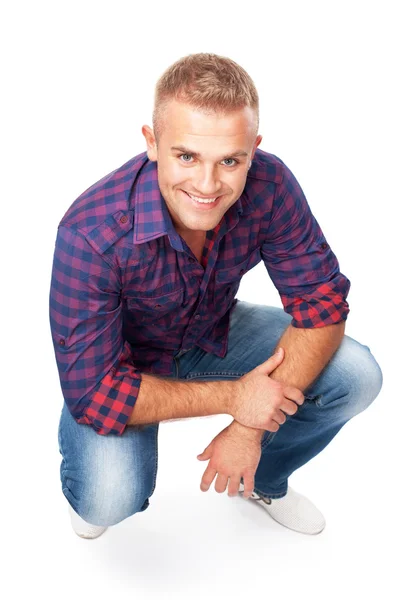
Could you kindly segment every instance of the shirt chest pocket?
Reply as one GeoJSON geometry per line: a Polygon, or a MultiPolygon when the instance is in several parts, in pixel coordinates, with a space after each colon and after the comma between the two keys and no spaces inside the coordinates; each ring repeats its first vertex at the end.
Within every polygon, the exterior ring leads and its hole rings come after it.
{"type": "Polygon", "coordinates": [[[152,295],[148,296],[143,295],[137,296],[130,296],[126,298],[127,308],[133,319],[139,323],[145,324],[149,324],[169,315],[174,318],[178,318],[182,307],[184,295],[184,287],[169,293],[157,296],[152,295]]]}
{"type": "Polygon", "coordinates": [[[240,282],[244,274],[250,270],[261,261],[260,248],[256,248],[245,260],[238,264],[227,268],[217,270],[215,276],[214,299],[214,307],[219,312],[222,308],[225,313],[234,298],[240,285],[240,282]]]}

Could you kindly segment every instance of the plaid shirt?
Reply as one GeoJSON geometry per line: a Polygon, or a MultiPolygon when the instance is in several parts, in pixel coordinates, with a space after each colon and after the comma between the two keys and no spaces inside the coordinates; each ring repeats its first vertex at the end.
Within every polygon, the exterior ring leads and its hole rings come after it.
{"type": "Polygon", "coordinates": [[[278,157],[257,148],[241,197],[227,210],[216,229],[207,231],[202,260],[198,261],[186,243],[175,230],[158,185],[156,162],[149,161],[146,152],[139,154],[89,188],[73,202],[59,224],[55,244],[50,293],[50,326],[62,391],[69,410],[77,422],[91,426],[99,434],[123,434],[140,389],[141,373],[172,375],[174,356],[180,351],[197,346],[220,357],[226,354],[230,315],[242,276],[262,260],[274,285],[280,294],[284,310],[292,316],[292,326],[299,328],[316,328],[346,320],[349,309],[346,299],[351,283],[340,271],[338,262],[310,209],[300,186],[291,171],[278,157]]]}

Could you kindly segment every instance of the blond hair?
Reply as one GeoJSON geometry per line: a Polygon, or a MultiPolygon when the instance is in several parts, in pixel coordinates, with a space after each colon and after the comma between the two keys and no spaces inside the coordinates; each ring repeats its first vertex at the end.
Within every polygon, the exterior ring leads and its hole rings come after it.
{"type": "Polygon", "coordinates": [[[194,108],[207,114],[215,112],[225,114],[248,106],[255,109],[257,118],[257,132],[259,123],[259,97],[253,81],[245,70],[239,65],[229,58],[210,53],[199,53],[185,56],[174,63],[163,73],[156,83],[153,116],[153,128],[156,140],[159,140],[162,129],[164,111],[169,101],[173,99],[186,103],[194,108]]]}

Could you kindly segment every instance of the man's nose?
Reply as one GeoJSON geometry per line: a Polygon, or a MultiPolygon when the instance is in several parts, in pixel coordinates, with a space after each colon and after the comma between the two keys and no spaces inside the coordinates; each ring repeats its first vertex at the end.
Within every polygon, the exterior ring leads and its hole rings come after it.
{"type": "Polygon", "coordinates": [[[196,189],[201,195],[206,196],[210,196],[217,195],[221,188],[218,175],[218,170],[211,166],[207,166],[200,169],[198,175],[197,179],[195,183],[196,189]]]}

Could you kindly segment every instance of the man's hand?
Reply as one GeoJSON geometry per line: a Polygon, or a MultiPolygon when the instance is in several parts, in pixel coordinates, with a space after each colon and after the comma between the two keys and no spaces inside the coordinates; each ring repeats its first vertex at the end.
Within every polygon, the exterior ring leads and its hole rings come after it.
{"type": "Polygon", "coordinates": [[[264,362],[235,381],[231,384],[234,391],[230,404],[230,413],[236,421],[246,427],[257,428],[273,432],[277,432],[280,426],[285,423],[288,414],[292,416],[304,402],[304,395],[301,390],[277,381],[269,376],[283,364],[284,351],[281,347],[277,352],[264,362]]]}
{"type": "Polygon", "coordinates": [[[237,495],[241,478],[242,476],[244,481],[244,497],[248,498],[254,490],[254,478],[261,456],[261,441],[260,432],[244,426],[234,420],[230,425],[220,432],[197,458],[201,460],[210,460],[201,480],[200,487],[202,491],[207,491],[212,483],[216,474],[218,474],[215,485],[215,489],[219,494],[225,491],[229,478],[228,495],[233,496],[237,495]]]}

